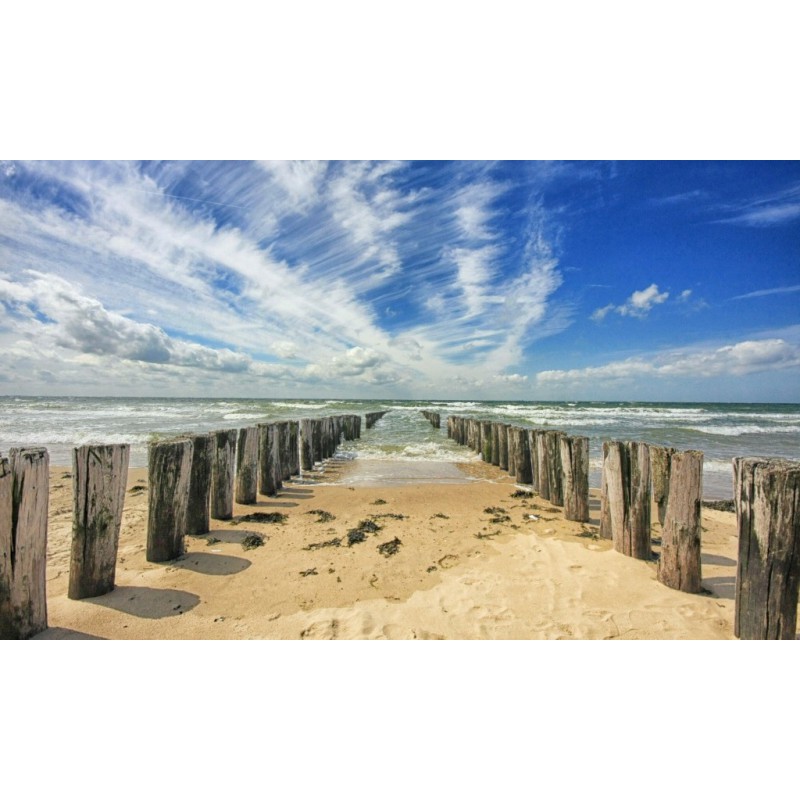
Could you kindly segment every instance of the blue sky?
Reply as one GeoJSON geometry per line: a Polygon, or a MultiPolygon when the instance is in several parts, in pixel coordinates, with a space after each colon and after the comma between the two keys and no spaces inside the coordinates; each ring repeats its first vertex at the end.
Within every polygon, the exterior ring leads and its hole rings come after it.
{"type": "Polygon", "coordinates": [[[0,161],[0,393],[396,398],[800,401],[800,162],[592,162],[373,162],[30,162],[0,161]]]}

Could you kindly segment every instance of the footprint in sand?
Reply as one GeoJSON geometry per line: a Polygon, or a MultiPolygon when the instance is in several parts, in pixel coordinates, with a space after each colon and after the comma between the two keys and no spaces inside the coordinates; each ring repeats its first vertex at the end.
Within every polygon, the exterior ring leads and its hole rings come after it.
{"type": "Polygon", "coordinates": [[[437,561],[442,569],[448,569],[453,567],[457,565],[459,561],[459,556],[451,554],[447,554],[437,561]]]}

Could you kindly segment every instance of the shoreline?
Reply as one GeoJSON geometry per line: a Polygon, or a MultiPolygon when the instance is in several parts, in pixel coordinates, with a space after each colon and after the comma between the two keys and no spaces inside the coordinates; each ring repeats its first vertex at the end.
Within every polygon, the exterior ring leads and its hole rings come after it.
{"type": "Polygon", "coordinates": [[[174,561],[155,565],[145,560],[147,513],[146,468],[129,470],[114,591],[102,597],[75,601],[66,598],[71,542],[71,479],[64,467],[51,467],[47,578],[49,628],[37,639],[301,639],[305,638],[468,639],[733,639],[733,588],[736,566],[736,527],[733,513],[703,509],[703,585],[708,594],[690,595],[669,589],[657,582],[655,562],[624,557],[595,535],[599,512],[598,493],[593,489],[590,524],[564,521],[562,511],[537,497],[511,497],[518,487],[506,472],[480,461],[454,464],[463,482],[356,485],[344,482],[357,470],[352,461],[332,459],[321,470],[288,482],[275,498],[260,497],[256,506],[235,506],[236,518],[257,512],[284,514],[285,522],[212,521],[209,535],[186,537],[186,554],[174,561]],[[379,527],[348,546],[348,534],[368,519],[379,527]],[[263,537],[264,545],[245,551],[241,542],[252,533],[263,537]]]}

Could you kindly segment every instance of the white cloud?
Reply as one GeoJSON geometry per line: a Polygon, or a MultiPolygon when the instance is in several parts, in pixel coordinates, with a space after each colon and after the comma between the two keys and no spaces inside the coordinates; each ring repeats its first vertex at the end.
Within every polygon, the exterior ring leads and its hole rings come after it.
{"type": "Polygon", "coordinates": [[[685,302],[689,300],[692,294],[692,289],[686,289],[681,292],[678,298],[678,302],[685,302]]]}
{"type": "Polygon", "coordinates": [[[592,382],[607,383],[633,380],[644,376],[654,378],[688,377],[693,378],[711,378],[723,376],[740,376],[763,371],[788,369],[800,367],[800,345],[777,339],[748,340],[721,347],[666,352],[657,354],[651,358],[635,357],[598,366],[579,369],[542,371],[536,375],[538,383],[572,385],[592,382]]]}
{"type": "Polygon", "coordinates": [[[623,316],[630,316],[642,319],[646,317],[654,306],[665,302],[669,296],[669,292],[659,292],[657,284],[654,283],[642,290],[634,291],[624,304],[618,305],[610,304],[604,307],[596,309],[592,314],[590,318],[595,321],[601,321],[612,311],[623,316]]]}

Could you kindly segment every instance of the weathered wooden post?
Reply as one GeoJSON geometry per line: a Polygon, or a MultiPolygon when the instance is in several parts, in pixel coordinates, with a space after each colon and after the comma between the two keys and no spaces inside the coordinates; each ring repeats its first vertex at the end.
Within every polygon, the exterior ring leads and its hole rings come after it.
{"type": "Polygon", "coordinates": [[[231,519],[233,515],[235,461],[237,429],[214,431],[211,435],[213,448],[212,455],[210,517],[219,520],[231,519]]]}
{"type": "Polygon", "coordinates": [[[666,471],[667,495],[662,526],[662,543],[658,571],[658,580],[667,586],[684,592],[697,593],[701,591],[701,512],[703,453],[699,451],[676,451],[669,455],[666,471]]]}
{"type": "Polygon", "coordinates": [[[323,458],[322,426],[323,422],[319,417],[312,420],[313,462],[322,462],[323,458]]]}
{"type": "Polygon", "coordinates": [[[279,429],[275,423],[263,423],[258,426],[259,436],[259,490],[262,495],[275,496],[282,485],[281,477],[279,429]]]}
{"type": "Polygon", "coordinates": [[[509,466],[508,437],[508,431],[509,425],[501,422],[497,423],[498,441],[498,466],[502,469],[507,471],[509,466]]]}
{"type": "Polygon", "coordinates": [[[531,478],[531,485],[534,492],[539,493],[540,486],[539,485],[538,447],[538,440],[537,431],[533,429],[527,429],[528,450],[530,462],[531,478]]]}
{"type": "Polygon", "coordinates": [[[513,473],[518,483],[531,484],[532,480],[528,433],[526,429],[519,427],[512,428],[514,440],[513,452],[514,460],[513,473]]]}
{"type": "Polygon", "coordinates": [[[603,443],[603,458],[600,537],[612,539],[616,551],[629,556],[642,559],[649,559],[651,555],[650,522],[651,497],[648,447],[645,443],[612,441],[603,443]]]}
{"type": "Polygon", "coordinates": [[[113,445],[90,445],[72,449],[73,505],[72,537],[68,592],[69,599],[79,599],[100,596],[113,590],[115,586],[115,571],[128,468],[130,447],[126,444],[113,445]]]}
{"type": "Polygon", "coordinates": [[[149,495],[146,559],[151,562],[169,561],[184,553],[184,537],[186,533],[193,450],[192,442],[187,439],[176,439],[170,441],[151,443],[148,449],[148,473],[149,495]]]}
{"type": "Polygon", "coordinates": [[[482,450],[481,452],[482,460],[487,463],[491,463],[492,443],[492,421],[481,421],[481,432],[482,450]]]}
{"type": "Polygon", "coordinates": [[[548,430],[545,434],[544,440],[547,451],[547,461],[549,472],[548,480],[549,488],[549,501],[553,504],[559,506],[563,506],[563,492],[562,469],[559,440],[563,434],[559,431],[552,430],[548,430]]]}
{"type": "Polygon", "coordinates": [[[734,491],[739,539],[736,586],[734,634],[741,639],[795,639],[797,626],[798,587],[800,583],[800,462],[761,458],[737,458],[733,460],[734,474],[734,491]]]}
{"type": "Polygon", "coordinates": [[[255,426],[239,429],[236,456],[237,467],[235,485],[235,501],[240,504],[255,504],[257,500],[257,495],[259,471],[259,428],[255,426]]]}
{"type": "Polygon", "coordinates": [[[49,455],[45,448],[11,448],[8,458],[0,458],[0,639],[28,639],[47,628],[46,579],[47,520],[49,494],[49,455]]]}
{"type": "Polygon", "coordinates": [[[564,517],[568,520],[584,522],[589,521],[589,441],[588,437],[562,435],[559,440],[563,482],[564,517]]]}
{"type": "Polygon", "coordinates": [[[500,423],[495,421],[491,423],[491,464],[495,466],[499,466],[500,460],[500,442],[499,429],[500,423]]]}
{"type": "Polygon", "coordinates": [[[538,479],[538,492],[541,497],[546,500],[550,500],[550,473],[549,454],[547,444],[547,431],[543,430],[535,430],[536,444],[536,455],[537,459],[536,472],[538,479]]]}
{"type": "Polygon", "coordinates": [[[291,426],[289,421],[282,421],[275,424],[279,434],[279,456],[281,487],[283,482],[291,478],[291,426]]]}
{"type": "Polygon", "coordinates": [[[314,452],[313,439],[314,421],[311,419],[302,419],[300,422],[300,464],[302,472],[313,471],[314,467],[314,452]]]}
{"type": "Polygon", "coordinates": [[[663,529],[669,493],[670,471],[670,462],[672,455],[676,452],[675,448],[654,445],[650,445],[650,461],[653,501],[657,504],[659,522],[663,529]]]}
{"type": "Polygon", "coordinates": [[[288,450],[290,477],[300,473],[299,448],[299,422],[291,420],[288,424],[288,450]]]}
{"type": "Polygon", "coordinates": [[[193,450],[189,494],[186,533],[190,535],[202,535],[209,532],[209,509],[211,485],[211,476],[213,456],[213,444],[211,434],[188,434],[182,438],[187,438],[192,442],[193,450]]]}

